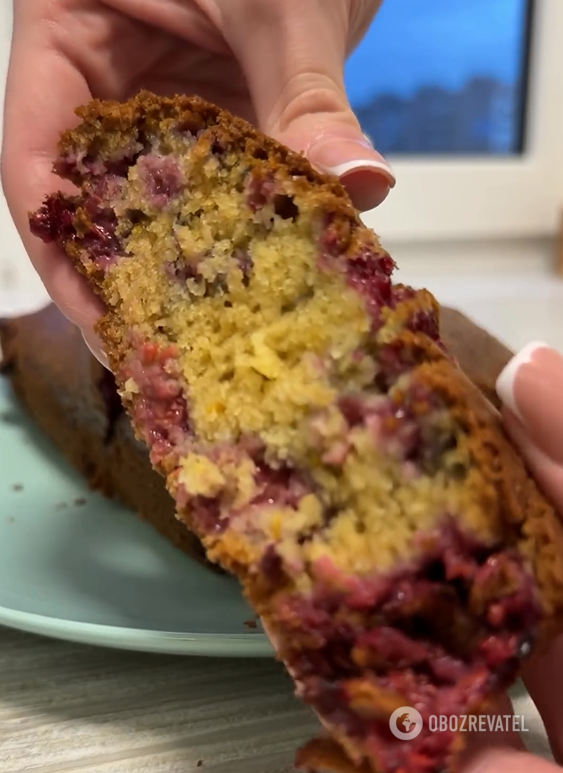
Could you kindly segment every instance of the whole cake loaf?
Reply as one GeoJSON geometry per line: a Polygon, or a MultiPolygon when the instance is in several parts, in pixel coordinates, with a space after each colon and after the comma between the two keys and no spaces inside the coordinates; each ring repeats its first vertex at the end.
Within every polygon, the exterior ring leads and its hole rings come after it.
{"type": "Polygon", "coordinates": [[[144,92],[125,104],[95,101],[80,110],[81,124],[63,136],[55,171],[80,187],[74,198],[54,192],[29,219],[34,234],[62,248],[107,305],[99,328],[124,406],[175,501],[178,515],[200,538],[209,558],[237,576],[294,681],[300,697],[314,708],[330,734],[326,744],[310,744],[297,756],[300,767],[357,768],[378,773],[443,771],[453,766],[465,734],[430,731],[429,716],[480,713],[513,678],[534,646],[560,629],[563,609],[562,534],[559,522],[502,432],[498,415],[449,355],[440,334],[438,307],[430,293],[392,283],[393,261],[359,217],[338,181],[315,173],[305,159],[254,131],[248,124],[195,97],[160,98],[144,92]],[[404,707],[416,707],[425,723],[419,736],[407,742],[390,733],[390,718],[404,707]]]}

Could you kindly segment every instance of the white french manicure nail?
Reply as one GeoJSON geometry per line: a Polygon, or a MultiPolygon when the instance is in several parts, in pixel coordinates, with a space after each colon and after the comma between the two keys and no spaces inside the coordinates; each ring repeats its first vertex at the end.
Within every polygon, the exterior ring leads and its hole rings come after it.
{"type": "Polygon", "coordinates": [[[109,364],[108,359],[104,352],[98,349],[93,347],[89,342],[86,336],[82,333],[83,339],[87,347],[91,353],[105,368],[109,370],[109,364]]]}
{"type": "Polygon", "coordinates": [[[357,160],[347,162],[330,167],[325,167],[325,171],[329,174],[334,175],[338,177],[342,177],[353,171],[358,171],[364,169],[375,169],[383,171],[393,185],[396,180],[395,176],[390,166],[386,163],[369,159],[357,160]]]}
{"type": "Polygon", "coordinates": [[[508,363],[498,377],[496,383],[496,391],[498,396],[506,407],[515,414],[520,421],[525,424],[524,420],[519,411],[516,402],[514,392],[514,385],[517,372],[521,366],[530,363],[533,355],[538,349],[545,348],[550,348],[547,343],[535,341],[537,342],[531,342],[522,348],[508,363]]]}

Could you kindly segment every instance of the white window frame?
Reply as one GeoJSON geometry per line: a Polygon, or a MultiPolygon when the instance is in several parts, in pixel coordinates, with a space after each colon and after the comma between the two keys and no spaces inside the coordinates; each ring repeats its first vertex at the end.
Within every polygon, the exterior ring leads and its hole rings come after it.
{"type": "Polygon", "coordinates": [[[503,158],[471,157],[463,158],[389,157],[397,179],[397,184],[383,204],[363,215],[363,220],[381,236],[384,242],[419,241],[547,236],[558,232],[563,204],[563,0],[535,0],[532,32],[529,82],[526,119],[526,151],[520,156],[503,158]]]}

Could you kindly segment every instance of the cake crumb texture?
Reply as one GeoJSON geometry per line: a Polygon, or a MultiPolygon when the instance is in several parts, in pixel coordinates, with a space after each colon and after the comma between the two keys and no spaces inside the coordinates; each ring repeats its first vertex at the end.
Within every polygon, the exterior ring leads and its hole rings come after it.
{"type": "Polygon", "coordinates": [[[107,311],[99,326],[124,403],[178,507],[178,517],[200,537],[210,559],[238,576],[304,699],[316,709],[349,764],[380,772],[441,770],[455,758],[460,740],[447,732],[437,740],[424,731],[407,749],[387,737],[390,708],[415,702],[423,715],[483,711],[493,695],[510,683],[534,645],[559,628],[562,608],[562,541],[560,523],[503,434],[498,416],[448,353],[440,334],[438,305],[430,293],[393,283],[394,262],[359,218],[338,181],[316,173],[303,158],[254,131],[249,125],[196,98],[160,99],[144,92],[126,104],[94,102],[78,111],[83,123],[62,138],[56,171],[81,187],[74,199],[54,193],[30,219],[33,233],[62,247],[106,303],[107,311]]]}

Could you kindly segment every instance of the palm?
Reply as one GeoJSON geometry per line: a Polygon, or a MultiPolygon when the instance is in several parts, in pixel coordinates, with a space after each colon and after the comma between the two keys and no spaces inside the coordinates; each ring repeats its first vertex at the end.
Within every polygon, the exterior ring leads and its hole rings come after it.
{"type": "Polygon", "coordinates": [[[197,94],[253,122],[254,114],[245,78],[237,62],[226,49],[220,30],[215,30],[194,2],[193,11],[206,26],[210,34],[202,36],[201,45],[197,38],[188,40],[157,26],[147,24],[125,13],[120,7],[129,5],[119,0],[103,3],[92,0],[72,0],[64,4],[70,12],[69,21],[74,29],[67,39],[76,49],[80,48],[80,59],[73,55],[72,51],[65,52],[76,62],[89,85],[92,96],[98,98],[125,99],[144,88],[162,95],[185,94],[197,94]]]}

